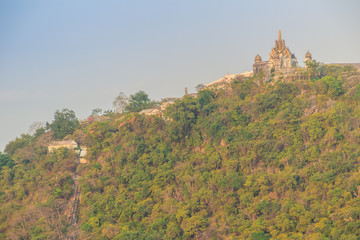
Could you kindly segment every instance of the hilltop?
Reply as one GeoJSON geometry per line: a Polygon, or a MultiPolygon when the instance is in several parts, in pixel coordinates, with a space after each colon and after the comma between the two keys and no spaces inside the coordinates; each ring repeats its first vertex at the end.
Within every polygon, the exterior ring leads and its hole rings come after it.
{"type": "Polygon", "coordinates": [[[334,63],[332,65],[348,66],[352,66],[358,69],[359,71],[360,69],[360,63],[334,63]]]}
{"type": "Polygon", "coordinates": [[[133,239],[357,239],[360,235],[360,119],[360,72],[349,66],[314,64],[292,76],[279,74],[267,79],[260,73],[248,78],[237,78],[220,87],[203,88],[195,97],[187,95],[167,107],[162,116],[151,116],[135,113],[118,113],[92,119],[78,124],[70,111],[72,132],[40,129],[33,135],[24,135],[9,143],[1,156],[0,201],[0,237],[6,239],[133,239]],[[47,147],[55,138],[75,141],[88,149],[87,164],[79,164],[75,151],[63,148],[48,152],[47,147]],[[79,188],[79,202],[75,201],[74,182],[79,188]],[[75,222],[71,219],[75,208],[75,222]]]}

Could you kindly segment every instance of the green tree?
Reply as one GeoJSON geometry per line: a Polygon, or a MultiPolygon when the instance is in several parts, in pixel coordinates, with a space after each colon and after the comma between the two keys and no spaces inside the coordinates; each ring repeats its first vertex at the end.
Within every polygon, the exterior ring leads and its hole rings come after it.
{"type": "Polygon", "coordinates": [[[342,85],[341,77],[337,78],[330,76],[326,76],[321,79],[328,87],[328,93],[331,98],[333,98],[333,99],[338,97],[344,93],[344,91],[342,85]]]}
{"type": "Polygon", "coordinates": [[[268,240],[269,238],[270,237],[266,234],[262,232],[256,232],[251,235],[251,240],[268,240]]]}
{"type": "Polygon", "coordinates": [[[315,61],[317,60],[313,60],[311,61],[307,61],[306,64],[307,69],[309,76],[312,80],[315,80],[321,78],[324,74],[325,66],[319,62],[315,61]]]}
{"type": "Polygon", "coordinates": [[[131,112],[138,112],[145,109],[156,107],[158,104],[158,103],[150,99],[147,94],[143,91],[139,91],[133,95],[130,95],[129,103],[128,104],[125,108],[126,111],[131,112]]]}
{"type": "Polygon", "coordinates": [[[24,148],[32,143],[33,139],[33,138],[31,135],[27,134],[23,134],[19,137],[16,137],[16,139],[9,142],[6,146],[4,152],[12,156],[20,149],[24,148]]]}
{"type": "Polygon", "coordinates": [[[360,100],[360,84],[358,85],[357,86],[354,91],[353,95],[353,99],[356,100],[360,100]]]}
{"type": "Polygon", "coordinates": [[[12,168],[15,164],[15,163],[10,156],[1,152],[0,153],[0,170],[5,166],[10,167],[8,168],[12,168]]]}
{"type": "Polygon", "coordinates": [[[198,92],[205,88],[206,86],[203,84],[198,84],[195,88],[198,92]]]}
{"type": "Polygon", "coordinates": [[[92,110],[91,116],[93,116],[102,115],[100,114],[104,111],[100,108],[96,108],[92,110]]]}
{"type": "Polygon", "coordinates": [[[200,91],[198,96],[198,100],[200,107],[200,109],[204,109],[202,108],[207,105],[213,100],[214,96],[213,92],[212,92],[209,90],[205,89],[205,90],[200,91]]]}
{"type": "Polygon", "coordinates": [[[76,128],[77,127],[79,126],[79,122],[73,110],[65,109],[60,110],[57,110],[54,115],[54,119],[52,123],[50,125],[50,129],[54,132],[54,136],[56,139],[60,139],[64,138],[67,134],[72,134],[76,128]]]}
{"type": "Polygon", "coordinates": [[[166,114],[168,118],[173,120],[169,126],[170,132],[170,136],[174,141],[178,141],[185,138],[186,136],[190,134],[193,125],[196,124],[196,121],[199,114],[199,108],[197,102],[197,100],[189,96],[185,96],[182,101],[174,104],[168,108],[166,114]]]}

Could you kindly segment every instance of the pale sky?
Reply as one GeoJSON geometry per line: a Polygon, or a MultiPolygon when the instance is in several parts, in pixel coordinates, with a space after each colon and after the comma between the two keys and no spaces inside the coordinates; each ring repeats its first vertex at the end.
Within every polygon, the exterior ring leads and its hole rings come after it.
{"type": "Polygon", "coordinates": [[[52,122],[54,112],[58,109],[67,108],[74,110],[79,118],[86,118],[94,108],[112,109],[112,102],[119,92],[129,95],[141,90],[147,92],[152,99],[160,100],[165,97],[178,97],[183,95],[185,86],[192,92],[197,84],[213,82],[227,73],[234,74],[252,70],[255,54],[260,54],[263,60],[267,60],[276,38],[278,29],[282,29],[282,36],[290,50],[297,56],[299,63],[303,64],[305,52],[309,49],[315,59],[324,63],[345,62],[360,62],[360,0],[279,1],[199,0],[183,0],[179,1],[167,0],[158,1],[132,0],[125,1],[59,0],[50,1],[46,0],[23,1],[19,0],[0,0],[0,151],[11,140],[23,133],[27,133],[32,122],[52,122]]]}

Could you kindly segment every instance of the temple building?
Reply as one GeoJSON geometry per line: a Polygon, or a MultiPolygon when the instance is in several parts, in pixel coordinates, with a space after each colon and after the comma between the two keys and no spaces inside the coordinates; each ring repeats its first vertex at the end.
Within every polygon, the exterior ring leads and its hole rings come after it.
{"type": "MultiPolygon", "coordinates": [[[[294,54],[290,52],[289,48],[285,44],[285,40],[282,40],[281,36],[281,32],[279,29],[278,36],[278,40],[275,40],[275,47],[271,51],[269,61],[262,61],[261,57],[258,54],[255,58],[255,62],[253,65],[253,73],[256,74],[263,71],[266,76],[269,77],[271,72],[279,72],[288,73],[293,72],[294,68],[298,66],[298,61],[294,54]]],[[[311,60],[311,54],[308,52],[306,56],[310,56],[307,59],[311,60]]]]}

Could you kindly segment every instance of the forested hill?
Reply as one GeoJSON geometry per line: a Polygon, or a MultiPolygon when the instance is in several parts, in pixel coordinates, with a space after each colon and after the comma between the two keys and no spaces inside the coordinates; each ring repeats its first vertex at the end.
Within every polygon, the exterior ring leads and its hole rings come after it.
{"type": "Polygon", "coordinates": [[[186,96],[167,108],[163,117],[140,115],[136,113],[115,114],[102,121],[88,121],[75,126],[75,131],[64,138],[75,140],[83,146],[88,147],[88,164],[79,165],[73,150],[61,149],[52,153],[47,153],[47,145],[54,137],[54,130],[39,130],[33,135],[24,135],[9,143],[1,157],[0,187],[0,239],[64,239],[68,236],[77,236],[73,239],[206,239],[360,239],[360,75],[353,68],[345,66],[325,66],[317,65],[309,67],[305,73],[287,81],[285,76],[278,76],[265,83],[260,75],[244,80],[235,80],[223,89],[202,89],[196,97],[186,96]],[[74,169],[80,189],[80,199],[75,224],[71,226],[69,218],[74,202],[74,169]]]}

